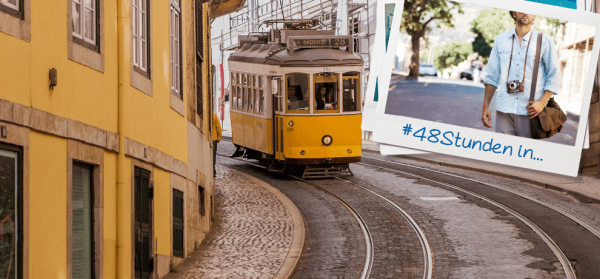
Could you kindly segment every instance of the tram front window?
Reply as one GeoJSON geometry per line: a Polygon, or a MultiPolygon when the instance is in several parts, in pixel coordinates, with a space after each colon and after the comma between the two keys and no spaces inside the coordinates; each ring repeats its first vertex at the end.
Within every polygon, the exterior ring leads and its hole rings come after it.
{"type": "Polygon", "coordinates": [[[332,73],[321,73],[313,75],[315,98],[315,108],[317,112],[322,111],[339,111],[338,105],[339,101],[338,78],[339,78],[338,74],[332,73]]]}
{"type": "Polygon", "coordinates": [[[288,74],[286,84],[287,88],[286,92],[287,108],[288,111],[300,111],[300,113],[309,113],[309,75],[305,74],[288,74]]]}
{"type": "Polygon", "coordinates": [[[358,102],[360,94],[359,95],[360,83],[360,72],[349,72],[343,74],[343,87],[342,104],[344,112],[352,112],[359,111],[359,102],[358,102]]]}

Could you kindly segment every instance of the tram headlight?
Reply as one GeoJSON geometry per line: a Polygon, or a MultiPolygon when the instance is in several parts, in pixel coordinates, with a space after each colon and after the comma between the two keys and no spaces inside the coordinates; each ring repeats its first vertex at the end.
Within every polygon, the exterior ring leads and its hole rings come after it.
{"type": "Polygon", "coordinates": [[[300,153],[301,155],[305,155],[306,153],[303,149],[300,153]]]}
{"type": "Polygon", "coordinates": [[[347,149],[348,154],[352,154],[352,150],[351,149],[347,149]]]}
{"type": "Polygon", "coordinates": [[[294,126],[294,122],[290,120],[290,121],[287,122],[287,124],[289,127],[293,127],[294,126]]]}
{"type": "Polygon", "coordinates": [[[328,146],[332,144],[332,137],[328,135],[325,135],[322,139],[322,141],[323,145],[328,146]]]}

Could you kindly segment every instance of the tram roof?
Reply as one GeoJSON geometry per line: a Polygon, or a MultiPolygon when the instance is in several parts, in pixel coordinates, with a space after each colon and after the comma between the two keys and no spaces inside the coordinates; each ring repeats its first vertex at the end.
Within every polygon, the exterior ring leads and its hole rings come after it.
{"type": "Polygon", "coordinates": [[[284,67],[311,66],[358,65],[363,65],[363,60],[360,55],[339,49],[322,48],[298,49],[291,51],[283,44],[246,43],[237,51],[230,55],[229,61],[234,61],[259,64],[278,65],[284,67]]]}

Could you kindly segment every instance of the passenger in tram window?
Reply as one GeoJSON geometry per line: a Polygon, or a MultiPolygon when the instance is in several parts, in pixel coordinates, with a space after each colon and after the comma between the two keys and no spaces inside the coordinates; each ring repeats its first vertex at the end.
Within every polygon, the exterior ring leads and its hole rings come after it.
{"type": "Polygon", "coordinates": [[[317,110],[321,110],[325,109],[325,104],[329,102],[328,94],[327,89],[325,86],[322,86],[316,91],[319,92],[315,99],[316,99],[317,104],[316,108],[317,110]]]}
{"type": "Polygon", "coordinates": [[[349,90],[345,90],[343,96],[343,103],[344,111],[356,111],[356,106],[355,102],[352,98],[352,96],[349,90]]]}
{"type": "Polygon", "coordinates": [[[302,96],[300,92],[297,90],[297,86],[289,86],[288,89],[288,110],[295,110],[299,109],[300,104],[300,100],[302,100],[302,96]]]}

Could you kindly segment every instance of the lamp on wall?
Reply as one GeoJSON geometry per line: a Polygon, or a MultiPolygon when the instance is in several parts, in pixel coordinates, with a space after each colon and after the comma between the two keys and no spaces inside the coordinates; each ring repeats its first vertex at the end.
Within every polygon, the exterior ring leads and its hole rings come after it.
{"type": "Polygon", "coordinates": [[[50,89],[53,89],[57,84],[57,70],[55,68],[51,68],[53,69],[50,69],[49,73],[50,85],[50,89]]]}

